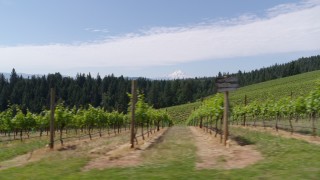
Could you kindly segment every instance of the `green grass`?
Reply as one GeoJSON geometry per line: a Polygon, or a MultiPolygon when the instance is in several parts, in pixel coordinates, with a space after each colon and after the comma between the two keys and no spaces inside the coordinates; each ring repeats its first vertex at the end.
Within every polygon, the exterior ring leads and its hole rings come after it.
{"type": "MultiPolygon", "coordinates": [[[[29,137],[33,137],[29,139],[25,137],[22,142],[20,141],[19,136],[18,136],[16,140],[10,141],[0,141],[0,161],[2,161],[10,159],[16,156],[24,154],[37,149],[45,147],[45,145],[49,143],[49,136],[44,135],[40,138],[38,133],[34,133],[29,137]]],[[[64,141],[65,143],[69,141],[76,140],[80,138],[81,139],[89,138],[89,136],[87,133],[83,133],[79,132],[76,135],[74,131],[68,131],[68,135],[67,133],[66,135],[64,130],[63,135],[64,141]]],[[[97,129],[93,129],[92,136],[93,138],[99,136],[98,131],[97,129]]],[[[60,144],[59,138],[55,136],[55,142],[56,144],[60,144]]],[[[107,130],[103,131],[102,130],[102,135],[108,136],[107,134],[107,130]]],[[[111,130],[110,129],[110,134],[113,135],[115,131],[111,130]]],[[[121,132],[125,132],[123,128],[121,132]]],[[[12,140],[14,138],[12,137],[11,137],[12,140]]]]}
{"type": "Polygon", "coordinates": [[[14,157],[18,155],[21,155],[44,146],[48,143],[48,138],[46,137],[42,137],[42,139],[37,138],[24,140],[23,142],[20,142],[20,140],[18,140],[7,142],[0,142],[0,161],[8,160],[9,159],[14,157]]]}
{"type": "Polygon", "coordinates": [[[258,150],[262,152],[264,159],[256,164],[242,169],[232,170],[195,170],[196,150],[190,131],[187,127],[173,127],[165,136],[162,142],[158,144],[143,154],[145,164],[141,166],[129,168],[115,168],[103,170],[94,170],[87,172],[81,172],[81,169],[89,159],[83,156],[60,157],[58,153],[53,153],[50,157],[35,163],[22,167],[18,167],[0,171],[0,179],[95,179],[207,179],[304,179],[318,179],[320,176],[320,159],[319,146],[307,143],[299,140],[277,137],[264,133],[235,128],[231,128],[232,134],[242,137],[254,143],[258,150]]]}
{"type": "MultiPolygon", "coordinates": [[[[312,135],[313,131],[312,126],[312,121],[306,118],[302,119],[297,120],[299,121],[292,120],[293,132],[303,134],[307,134],[312,135]]],[[[290,132],[291,130],[291,128],[290,123],[288,119],[280,119],[278,123],[278,128],[290,132]]],[[[267,127],[275,127],[276,122],[274,121],[276,120],[266,120],[264,125],[260,119],[259,121],[257,121],[255,125],[261,127],[262,127],[265,125],[267,127]]],[[[318,135],[320,135],[320,123],[316,121],[315,123],[316,133],[318,135]]],[[[246,122],[247,125],[249,125],[253,126],[254,122],[250,117],[249,117],[246,122]]],[[[244,123],[239,121],[238,120],[238,124],[244,123]]],[[[237,122],[232,122],[235,123],[237,122]]]]}

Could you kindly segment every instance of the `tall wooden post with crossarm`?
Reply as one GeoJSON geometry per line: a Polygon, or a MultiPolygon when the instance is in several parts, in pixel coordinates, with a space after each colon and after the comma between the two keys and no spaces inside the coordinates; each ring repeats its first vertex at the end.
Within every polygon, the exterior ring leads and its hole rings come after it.
{"type": "Polygon", "coordinates": [[[228,99],[229,91],[231,91],[235,90],[239,87],[238,83],[238,79],[235,77],[223,77],[221,78],[217,78],[216,81],[217,91],[220,92],[224,92],[224,105],[223,124],[223,141],[225,146],[227,145],[228,135],[229,135],[228,126],[228,119],[229,113],[228,115],[229,109],[229,97],[228,99]]]}

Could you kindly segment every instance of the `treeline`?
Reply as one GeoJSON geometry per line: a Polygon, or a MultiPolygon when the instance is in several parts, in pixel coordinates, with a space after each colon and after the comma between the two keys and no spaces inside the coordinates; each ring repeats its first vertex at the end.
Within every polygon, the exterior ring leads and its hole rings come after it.
{"type": "MultiPolygon", "coordinates": [[[[49,109],[49,90],[52,86],[56,88],[57,100],[63,101],[66,106],[73,107],[82,107],[87,108],[90,103],[95,107],[99,106],[108,111],[116,110],[120,112],[127,113],[129,99],[127,93],[130,92],[131,79],[122,76],[118,77],[110,75],[104,77],[79,74],[74,78],[70,77],[65,77],[58,73],[52,74],[45,76],[33,76],[27,79],[19,76],[13,68],[10,78],[6,79],[4,75],[0,73],[0,112],[8,108],[10,104],[17,104],[25,112],[29,110],[34,113],[38,113],[45,109],[49,109]]],[[[216,93],[215,82],[215,77],[204,77],[203,78],[168,80],[153,80],[145,78],[138,78],[138,88],[141,93],[145,94],[145,99],[147,103],[155,108],[160,108],[192,102],[212,94],[216,93]]],[[[231,75],[238,77],[240,86],[248,85],[265,81],[289,76],[320,69],[320,55],[306,58],[302,58],[288,63],[278,65],[278,64],[265,68],[248,72],[239,72],[231,75]]],[[[223,76],[220,72],[217,76],[223,76]]]]}
{"type": "MultiPolygon", "coordinates": [[[[108,111],[115,110],[126,113],[128,108],[129,98],[127,94],[130,90],[131,84],[131,80],[122,76],[116,77],[113,75],[109,75],[102,78],[99,75],[95,78],[90,75],[78,74],[75,78],[62,76],[60,73],[50,74],[46,76],[36,76],[26,79],[18,75],[14,69],[13,69],[8,80],[0,73],[0,111],[7,109],[12,104],[18,104],[22,110],[27,113],[27,109],[32,112],[37,113],[49,108],[49,91],[51,87],[55,87],[57,101],[63,102],[67,107],[87,108],[89,104],[95,107],[101,106],[108,111]]],[[[175,80],[152,80],[144,78],[137,78],[139,92],[145,94],[146,102],[156,108],[165,107],[189,102],[214,93],[214,78],[175,80]]]]}
{"type": "Polygon", "coordinates": [[[238,73],[234,74],[232,74],[238,77],[240,86],[244,86],[253,84],[270,80],[286,77],[303,73],[318,70],[320,70],[320,55],[316,56],[306,57],[300,58],[297,60],[282,64],[276,64],[272,66],[255,70],[248,72],[244,72],[238,71],[238,73]]]}

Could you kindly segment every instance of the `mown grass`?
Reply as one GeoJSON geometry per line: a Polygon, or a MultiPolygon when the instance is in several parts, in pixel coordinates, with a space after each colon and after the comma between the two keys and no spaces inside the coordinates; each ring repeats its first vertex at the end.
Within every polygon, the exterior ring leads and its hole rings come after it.
{"type": "MultiPolygon", "coordinates": [[[[49,144],[49,136],[43,135],[41,138],[38,134],[38,133],[34,133],[28,138],[24,137],[23,141],[20,141],[19,136],[15,141],[11,136],[11,141],[0,141],[0,161],[8,160],[9,159],[16,156],[21,155],[34,150],[45,147],[45,145],[49,144]]],[[[68,131],[68,135],[67,133],[63,132],[63,139],[64,143],[80,139],[88,139],[89,135],[86,133],[82,133],[80,132],[79,131],[77,135],[74,131],[68,131]]],[[[92,134],[92,138],[99,137],[98,129],[93,129],[92,134]]],[[[105,130],[101,132],[103,136],[106,137],[110,138],[108,134],[107,135],[107,130],[105,130]]],[[[60,144],[59,138],[55,136],[55,144],[60,144]]],[[[125,131],[125,129],[121,129],[121,133],[127,133],[128,131],[128,127],[125,131]]],[[[114,134],[114,131],[115,130],[111,129],[110,130],[111,138],[114,134]]],[[[125,138],[129,138],[123,135],[121,135],[125,138]]],[[[10,139],[8,138],[2,138],[5,139],[10,139]]]]}
{"type": "Polygon", "coordinates": [[[18,140],[6,142],[0,142],[0,161],[8,160],[9,159],[14,157],[18,155],[21,155],[44,146],[48,143],[48,139],[47,137],[43,137],[40,139],[41,138],[27,139],[22,141],[18,140]]]}
{"type": "Polygon", "coordinates": [[[49,158],[44,159],[39,162],[30,164],[23,167],[18,167],[0,171],[0,179],[318,179],[320,176],[320,155],[319,150],[320,146],[307,143],[301,140],[289,139],[278,137],[265,133],[252,131],[248,131],[244,129],[232,128],[231,131],[233,135],[240,136],[255,144],[257,149],[262,152],[264,159],[254,165],[242,169],[226,170],[195,170],[196,150],[190,131],[187,127],[173,127],[165,136],[162,142],[158,144],[151,149],[144,152],[144,165],[130,168],[115,168],[103,170],[94,170],[87,172],[82,172],[81,169],[89,159],[84,156],[78,157],[71,156],[69,157],[60,157],[59,154],[54,154],[49,158]]]}
{"type": "MultiPolygon", "coordinates": [[[[291,121],[293,129],[293,132],[297,133],[313,135],[312,121],[309,119],[303,118],[305,119],[300,119],[297,121],[293,120],[291,121]]],[[[259,127],[271,127],[275,128],[276,123],[275,120],[265,120],[264,124],[261,120],[254,123],[254,120],[248,118],[246,122],[247,125],[254,126],[254,124],[259,127]]],[[[279,127],[277,128],[290,132],[292,131],[289,120],[287,119],[280,119],[277,126],[279,127]]],[[[316,121],[315,122],[315,131],[317,135],[320,135],[320,123],[316,121]]],[[[237,125],[238,124],[242,124],[243,122],[238,121],[237,125]]],[[[234,122],[233,122],[234,124],[236,123],[234,122]]]]}

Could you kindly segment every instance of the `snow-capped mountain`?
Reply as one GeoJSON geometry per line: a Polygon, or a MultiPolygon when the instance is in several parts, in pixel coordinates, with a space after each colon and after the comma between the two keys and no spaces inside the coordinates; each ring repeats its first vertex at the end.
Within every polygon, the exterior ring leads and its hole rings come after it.
{"type": "Polygon", "coordinates": [[[177,70],[172,73],[168,75],[167,76],[168,79],[181,79],[190,78],[190,77],[180,70],[177,70]]]}

